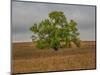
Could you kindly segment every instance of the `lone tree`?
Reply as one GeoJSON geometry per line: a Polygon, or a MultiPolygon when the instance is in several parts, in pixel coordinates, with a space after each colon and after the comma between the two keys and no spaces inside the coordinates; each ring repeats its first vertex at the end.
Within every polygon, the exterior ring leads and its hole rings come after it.
{"type": "Polygon", "coordinates": [[[70,20],[69,24],[67,21],[67,18],[65,16],[63,12],[59,11],[54,11],[48,14],[48,18],[44,20],[43,20],[39,23],[38,24],[36,23],[31,27],[30,28],[30,29],[33,33],[32,37],[33,41],[36,41],[38,49],[39,48],[53,48],[54,50],[58,50],[58,48],[65,47],[71,47],[71,42],[72,42],[78,47],[80,47],[80,43],[79,34],[77,27],[77,23],[73,20],[70,20]]]}

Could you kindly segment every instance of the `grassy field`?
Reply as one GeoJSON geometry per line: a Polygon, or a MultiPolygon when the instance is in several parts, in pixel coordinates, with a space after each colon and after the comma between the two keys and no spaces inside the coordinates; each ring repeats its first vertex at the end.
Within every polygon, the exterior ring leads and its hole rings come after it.
{"type": "Polygon", "coordinates": [[[29,42],[19,43],[13,43],[12,46],[12,72],[15,73],[20,73],[37,72],[41,72],[54,71],[58,71],[67,70],[65,71],[72,70],[89,69],[95,69],[96,67],[96,60],[95,53],[96,55],[95,46],[95,42],[93,41],[83,41],[81,42],[81,46],[80,48],[76,48],[73,44],[73,47],[71,48],[66,48],[60,49],[57,51],[52,50],[54,49],[42,49],[44,50],[36,48],[35,45],[29,42]]]}

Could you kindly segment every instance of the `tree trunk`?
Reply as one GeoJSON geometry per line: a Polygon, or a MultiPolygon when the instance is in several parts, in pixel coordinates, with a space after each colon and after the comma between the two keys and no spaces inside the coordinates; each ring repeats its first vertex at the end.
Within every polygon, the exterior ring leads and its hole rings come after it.
{"type": "Polygon", "coordinates": [[[53,48],[55,49],[53,50],[58,51],[58,48],[56,47],[53,48]]]}

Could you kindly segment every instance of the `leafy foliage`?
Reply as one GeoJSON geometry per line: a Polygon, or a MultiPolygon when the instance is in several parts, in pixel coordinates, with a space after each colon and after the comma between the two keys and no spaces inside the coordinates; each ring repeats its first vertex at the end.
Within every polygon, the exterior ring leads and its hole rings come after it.
{"type": "Polygon", "coordinates": [[[59,11],[54,11],[48,14],[48,16],[49,18],[46,19],[37,24],[36,22],[31,28],[30,26],[30,29],[33,33],[32,38],[34,42],[34,39],[37,43],[37,47],[42,48],[53,48],[54,50],[58,50],[58,48],[63,47],[71,47],[71,43],[72,41],[75,45],[76,44],[77,47],[80,47],[80,43],[79,34],[77,27],[77,23],[73,20],[70,20],[69,24],[67,21],[67,18],[65,16],[63,12],[59,11]]]}

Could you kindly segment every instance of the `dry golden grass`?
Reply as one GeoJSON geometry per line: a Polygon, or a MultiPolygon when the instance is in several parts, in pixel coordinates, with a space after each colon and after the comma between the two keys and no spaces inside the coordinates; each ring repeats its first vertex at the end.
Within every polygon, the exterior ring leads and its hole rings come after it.
{"type": "Polygon", "coordinates": [[[36,72],[40,72],[53,71],[68,70],[72,70],[89,69],[95,69],[96,67],[95,46],[95,42],[91,41],[92,42],[88,41],[84,41],[82,42],[81,43],[81,47],[79,48],[75,48],[75,47],[73,44],[73,48],[66,48],[60,49],[57,51],[52,50],[54,49],[44,49],[42,50],[35,47],[34,44],[30,43],[13,43],[13,49],[12,47],[13,56],[12,65],[12,69],[13,73],[21,73],[36,72]]]}

